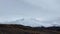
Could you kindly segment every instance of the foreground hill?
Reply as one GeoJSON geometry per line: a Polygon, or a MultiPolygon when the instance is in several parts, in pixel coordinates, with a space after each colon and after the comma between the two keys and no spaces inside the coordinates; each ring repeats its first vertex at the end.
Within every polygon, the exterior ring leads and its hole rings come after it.
{"type": "Polygon", "coordinates": [[[50,27],[32,27],[20,25],[14,24],[0,24],[0,34],[60,34],[60,27],[54,27],[56,26],[50,27]]]}

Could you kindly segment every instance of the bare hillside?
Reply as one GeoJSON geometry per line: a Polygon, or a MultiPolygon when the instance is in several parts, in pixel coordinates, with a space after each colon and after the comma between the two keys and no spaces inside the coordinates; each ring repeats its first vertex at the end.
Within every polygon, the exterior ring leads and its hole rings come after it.
{"type": "Polygon", "coordinates": [[[20,25],[16,25],[15,23],[15,25],[11,24],[10,25],[6,24],[0,24],[0,34],[60,34],[60,31],[54,30],[53,31],[50,27],[50,30],[49,28],[39,27],[41,28],[37,27],[32,27],[20,25]]]}

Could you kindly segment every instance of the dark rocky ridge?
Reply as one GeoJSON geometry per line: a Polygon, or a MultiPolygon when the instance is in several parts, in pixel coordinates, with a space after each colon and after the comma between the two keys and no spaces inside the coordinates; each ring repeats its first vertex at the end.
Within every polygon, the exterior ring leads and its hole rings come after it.
{"type": "Polygon", "coordinates": [[[60,27],[53,26],[51,27],[32,27],[20,25],[14,24],[0,24],[0,34],[60,34],[60,27]]]}

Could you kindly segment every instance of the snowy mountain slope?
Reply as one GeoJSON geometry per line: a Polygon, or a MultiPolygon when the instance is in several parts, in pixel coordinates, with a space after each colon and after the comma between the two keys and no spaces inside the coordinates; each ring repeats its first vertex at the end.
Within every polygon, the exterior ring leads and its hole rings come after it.
{"type": "Polygon", "coordinates": [[[39,26],[39,27],[43,26],[47,27],[52,26],[60,26],[60,19],[53,20],[49,21],[48,20],[44,21],[37,20],[36,18],[31,18],[25,19],[27,18],[21,18],[23,19],[19,19],[14,21],[1,23],[2,24],[19,24],[27,26],[35,27],[39,26]]]}

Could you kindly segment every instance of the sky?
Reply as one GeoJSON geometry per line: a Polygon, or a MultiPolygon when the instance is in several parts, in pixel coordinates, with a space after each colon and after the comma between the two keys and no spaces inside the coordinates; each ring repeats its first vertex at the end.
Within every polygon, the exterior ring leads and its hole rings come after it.
{"type": "Polygon", "coordinates": [[[39,20],[43,20],[41,21],[46,20],[48,21],[49,19],[50,21],[52,20],[59,19],[60,17],[60,0],[0,0],[0,22],[10,21],[22,18],[22,17],[25,18],[32,18],[33,17],[38,19],[39,20]]]}

